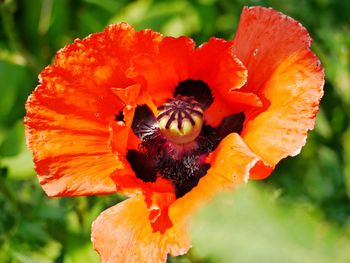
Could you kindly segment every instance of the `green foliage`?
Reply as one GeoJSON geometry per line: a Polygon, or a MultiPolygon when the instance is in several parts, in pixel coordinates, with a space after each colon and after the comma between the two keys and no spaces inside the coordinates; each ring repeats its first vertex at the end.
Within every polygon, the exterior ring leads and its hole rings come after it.
{"type": "Polygon", "coordinates": [[[350,244],[348,235],[340,228],[323,221],[322,212],[316,207],[311,207],[309,203],[301,202],[291,202],[280,199],[271,188],[263,189],[252,183],[242,187],[235,192],[222,194],[218,196],[194,218],[193,237],[193,251],[201,257],[204,262],[254,262],[269,263],[286,262],[290,263],[307,262],[317,262],[321,263],[334,262],[350,262],[350,244]]]}
{"type": "Polygon", "coordinates": [[[50,262],[61,263],[98,262],[98,255],[93,251],[90,239],[90,225],[101,211],[121,200],[120,196],[65,198],[48,199],[44,194],[36,178],[31,159],[31,153],[25,148],[23,122],[25,100],[37,84],[37,75],[44,66],[52,62],[55,53],[67,43],[97,31],[101,31],[109,23],[124,21],[131,23],[136,29],[151,28],[171,36],[187,35],[195,39],[198,45],[214,36],[232,39],[239,20],[239,16],[244,5],[255,5],[270,6],[300,21],[309,31],[314,40],[313,49],[320,58],[326,73],[326,88],[315,130],[311,132],[306,146],[300,155],[283,161],[269,179],[249,187],[244,187],[236,193],[222,195],[197,215],[193,221],[194,249],[185,256],[174,258],[168,257],[170,262],[349,262],[350,239],[349,235],[350,223],[350,130],[349,125],[350,115],[350,2],[341,0],[182,0],[176,1],[154,0],[2,0],[0,4],[1,19],[0,30],[0,262],[50,262]]]}

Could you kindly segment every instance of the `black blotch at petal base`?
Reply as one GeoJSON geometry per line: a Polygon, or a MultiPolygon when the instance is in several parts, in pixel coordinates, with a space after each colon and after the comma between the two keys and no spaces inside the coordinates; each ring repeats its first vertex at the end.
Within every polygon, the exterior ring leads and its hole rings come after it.
{"type": "Polygon", "coordinates": [[[243,124],[245,119],[245,116],[243,112],[239,112],[241,113],[234,114],[227,116],[224,118],[216,129],[217,130],[216,132],[219,139],[221,140],[229,134],[234,132],[240,134],[243,128],[243,124]]]}
{"type": "Polygon", "coordinates": [[[134,133],[139,139],[144,140],[145,137],[153,134],[156,129],[158,128],[158,124],[156,118],[153,114],[153,113],[147,105],[138,105],[135,110],[133,121],[131,127],[134,133]]]}
{"type": "Polygon", "coordinates": [[[155,182],[157,178],[157,171],[155,168],[155,161],[150,158],[147,155],[136,150],[129,150],[127,153],[126,157],[135,173],[137,178],[138,178],[145,182],[155,182]]]}
{"type": "Polygon", "coordinates": [[[179,182],[174,182],[176,198],[179,198],[183,196],[194,188],[198,183],[201,177],[204,177],[202,176],[206,175],[207,171],[210,167],[210,164],[204,163],[206,164],[201,164],[198,172],[197,172],[195,177],[191,177],[186,180],[179,182]]]}
{"type": "Polygon", "coordinates": [[[179,95],[190,97],[194,97],[194,99],[202,105],[204,109],[207,109],[213,102],[214,101],[212,93],[210,88],[204,81],[200,80],[187,79],[187,80],[180,82],[179,82],[174,91],[174,97],[178,96],[179,95]]]}

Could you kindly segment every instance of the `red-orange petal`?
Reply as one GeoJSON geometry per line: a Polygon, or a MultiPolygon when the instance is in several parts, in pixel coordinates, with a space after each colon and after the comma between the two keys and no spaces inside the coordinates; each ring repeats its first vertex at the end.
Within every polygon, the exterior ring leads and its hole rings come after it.
{"type": "Polygon", "coordinates": [[[125,88],[118,88],[112,89],[112,92],[120,98],[123,103],[123,108],[118,114],[122,114],[122,120],[117,120],[113,119],[109,124],[110,136],[110,146],[113,152],[114,153],[120,156],[125,156],[128,148],[130,148],[129,141],[133,140],[131,127],[133,119],[137,101],[140,93],[140,84],[135,84],[129,86],[125,88]]]}
{"type": "Polygon", "coordinates": [[[161,105],[168,98],[173,97],[172,92],[180,81],[186,80],[189,76],[190,57],[194,49],[195,45],[192,39],[185,37],[176,38],[170,37],[164,37],[159,47],[159,53],[155,55],[149,54],[143,54],[134,58],[131,67],[128,72],[128,77],[133,78],[137,81],[141,81],[144,80],[146,82],[147,92],[152,98],[157,106],[161,105]]]}
{"type": "Polygon", "coordinates": [[[167,254],[169,253],[174,256],[181,255],[187,252],[190,247],[190,244],[184,224],[180,222],[169,229],[163,235],[159,232],[154,232],[151,226],[149,218],[149,212],[142,195],[140,195],[122,202],[104,211],[94,222],[92,228],[92,240],[94,247],[100,255],[103,263],[128,262],[153,263],[162,262],[166,262],[167,254]]]}
{"type": "Polygon", "coordinates": [[[146,204],[149,211],[149,219],[152,225],[153,231],[163,233],[173,225],[168,215],[168,208],[171,203],[176,199],[175,194],[174,188],[170,181],[160,177],[159,176],[155,182],[145,182],[138,178],[137,178],[135,173],[129,165],[125,165],[122,169],[118,170],[113,173],[112,177],[117,187],[117,191],[127,196],[132,197],[140,194],[144,195],[146,204]]]}
{"type": "Polygon", "coordinates": [[[26,106],[27,113],[25,120],[27,143],[29,147],[33,152],[35,167],[41,184],[49,196],[104,194],[116,192],[116,185],[110,177],[113,172],[123,168],[125,161],[113,152],[109,143],[110,137],[110,124],[114,121],[115,117],[123,108],[125,102],[112,91],[116,88],[126,88],[135,82],[125,77],[125,72],[129,65],[132,56],[145,52],[151,53],[157,51],[157,45],[163,36],[150,30],[137,32],[129,25],[123,23],[107,27],[104,32],[94,34],[82,40],[78,40],[59,51],[54,64],[47,67],[40,75],[40,84],[28,99],[26,106]]]}
{"type": "Polygon", "coordinates": [[[229,92],[240,88],[246,81],[247,75],[247,71],[243,64],[235,57],[232,51],[232,46],[233,42],[217,38],[212,38],[206,43],[205,43],[195,50],[194,56],[191,67],[191,75],[194,75],[204,81],[216,92],[222,96],[226,96],[229,92]]]}
{"type": "Polygon", "coordinates": [[[101,90],[93,88],[97,85],[101,88],[123,88],[135,83],[126,77],[125,71],[129,66],[132,57],[142,53],[152,53],[156,52],[158,44],[163,37],[158,33],[151,30],[145,30],[137,32],[129,25],[125,23],[121,23],[111,25],[105,28],[104,32],[93,34],[82,40],[75,40],[75,42],[66,46],[56,54],[55,65],[63,69],[72,77],[74,77],[76,82],[85,84],[88,89],[95,90],[97,93],[101,90]]]}
{"type": "MultiPolygon", "coordinates": [[[[112,193],[116,191],[115,185],[109,176],[113,171],[123,165],[111,152],[108,145],[109,134],[106,120],[98,114],[102,112],[107,116],[107,111],[100,105],[113,102],[100,99],[86,92],[78,91],[74,93],[67,92],[67,90],[74,90],[55,67],[48,67],[41,75],[42,84],[38,86],[26,103],[27,114],[25,120],[27,143],[29,147],[33,152],[35,167],[41,183],[48,196],[77,195],[102,194],[112,193]]],[[[120,107],[120,103],[117,99],[110,108],[111,114],[120,107]]]]}
{"type": "Polygon", "coordinates": [[[270,8],[254,7],[243,9],[237,33],[234,40],[234,52],[248,69],[248,82],[243,91],[254,91],[265,103],[266,112],[247,112],[248,117],[242,135],[245,141],[252,150],[263,158],[267,166],[264,173],[254,173],[252,178],[264,178],[282,158],[298,154],[305,143],[308,130],[313,129],[318,106],[323,93],[324,73],[319,61],[315,55],[310,51],[311,40],[305,28],[301,24],[289,17],[277,12],[270,8]]]}
{"type": "Polygon", "coordinates": [[[232,51],[232,41],[226,41],[222,39],[212,38],[206,43],[205,43],[195,50],[192,60],[190,70],[190,78],[203,80],[210,87],[214,97],[214,101],[205,113],[205,117],[208,124],[215,126],[226,116],[236,113],[244,109],[244,103],[250,104],[254,104],[256,96],[250,93],[253,97],[243,97],[246,99],[236,100],[236,96],[233,95],[235,91],[241,88],[246,81],[247,77],[247,71],[243,64],[235,56],[232,51]]]}

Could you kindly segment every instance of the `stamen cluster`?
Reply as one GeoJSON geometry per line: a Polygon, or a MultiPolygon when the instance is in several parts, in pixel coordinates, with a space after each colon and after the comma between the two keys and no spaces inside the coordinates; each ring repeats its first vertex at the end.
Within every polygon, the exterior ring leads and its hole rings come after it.
{"type": "Polygon", "coordinates": [[[140,105],[136,107],[132,127],[134,134],[140,138],[141,142],[139,146],[139,150],[134,150],[130,149],[127,154],[127,159],[135,172],[137,177],[145,182],[155,182],[159,176],[172,182],[177,197],[179,198],[196,186],[200,178],[205,175],[210,166],[206,161],[206,156],[215,149],[222,139],[228,134],[232,132],[240,132],[244,119],[244,113],[239,113],[225,117],[217,127],[212,127],[204,122],[204,112],[210,105],[213,100],[209,86],[202,81],[189,79],[182,82],[176,87],[173,98],[168,98],[165,103],[157,108],[158,112],[156,117],[147,105],[140,105]]]}

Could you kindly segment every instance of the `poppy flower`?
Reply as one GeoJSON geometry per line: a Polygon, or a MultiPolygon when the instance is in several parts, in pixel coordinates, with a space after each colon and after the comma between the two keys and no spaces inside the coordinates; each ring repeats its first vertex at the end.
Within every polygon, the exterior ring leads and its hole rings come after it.
{"type": "Polygon", "coordinates": [[[174,256],[186,253],[190,247],[187,231],[187,219],[194,209],[220,191],[233,188],[249,179],[262,179],[268,176],[281,159],[298,154],[306,140],[308,130],[313,129],[316,115],[323,92],[324,74],[318,58],[310,51],[311,39],[306,30],[300,23],[269,8],[254,7],[243,9],[237,32],[233,40],[213,38],[198,47],[189,37],[167,37],[151,30],[136,31],[125,22],[109,26],[103,32],[94,34],[68,45],[58,52],[54,62],[41,72],[39,84],[27,101],[25,122],[28,147],[33,151],[35,166],[40,183],[48,196],[73,196],[121,193],[130,198],[106,210],[97,218],[92,227],[92,241],[103,262],[165,262],[168,253],[174,256]]]}

